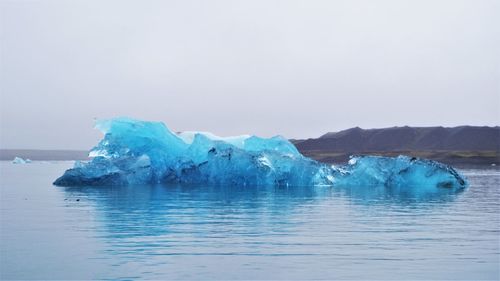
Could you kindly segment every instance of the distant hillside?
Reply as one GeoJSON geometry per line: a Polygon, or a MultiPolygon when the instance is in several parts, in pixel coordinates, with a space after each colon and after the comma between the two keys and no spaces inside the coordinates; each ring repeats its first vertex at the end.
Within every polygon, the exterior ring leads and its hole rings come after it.
{"type": "Polygon", "coordinates": [[[464,126],[450,128],[438,127],[410,127],[404,126],[379,129],[362,129],[357,127],[342,131],[328,133],[316,139],[294,140],[293,142],[302,153],[318,160],[329,162],[345,161],[350,154],[369,154],[388,155],[407,154],[419,157],[425,157],[451,163],[494,163],[498,164],[500,148],[500,127],[486,127],[464,126]]]}

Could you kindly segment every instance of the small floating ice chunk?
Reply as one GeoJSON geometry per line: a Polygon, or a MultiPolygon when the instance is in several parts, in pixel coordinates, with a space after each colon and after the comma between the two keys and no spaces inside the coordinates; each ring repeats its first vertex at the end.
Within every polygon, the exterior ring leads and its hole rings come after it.
{"type": "Polygon", "coordinates": [[[24,164],[31,163],[31,160],[29,159],[24,159],[20,157],[15,157],[12,162],[14,164],[24,164]]]}

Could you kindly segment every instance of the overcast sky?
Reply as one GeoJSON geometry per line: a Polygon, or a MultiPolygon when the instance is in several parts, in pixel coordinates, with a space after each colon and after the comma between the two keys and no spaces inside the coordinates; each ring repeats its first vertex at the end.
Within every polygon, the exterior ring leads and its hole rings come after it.
{"type": "Polygon", "coordinates": [[[101,137],[93,128],[93,119],[123,116],[162,121],[175,131],[196,130],[210,131],[222,136],[248,133],[266,136],[280,134],[290,138],[316,137],[324,133],[356,126],[367,128],[409,125],[413,126],[500,125],[500,1],[400,1],[254,1],[46,1],[0,0],[1,57],[0,62],[1,148],[88,149],[101,137]]]}

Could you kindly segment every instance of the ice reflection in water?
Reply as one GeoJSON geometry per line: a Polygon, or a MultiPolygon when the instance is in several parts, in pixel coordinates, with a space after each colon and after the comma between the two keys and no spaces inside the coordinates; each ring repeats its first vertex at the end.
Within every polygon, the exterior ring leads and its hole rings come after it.
{"type": "Polygon", "coordinates": [[[32,191],[14,181],[2,186],[2,253],[7,253],[11,259],[2,259],[2,278],[68,278],[217,279],[459,279],[498,279],[499,245],[499,171],[466,170],[471,186],[459,194],[444,188],[431,193],[383,188],[277,187],[148,186],[57,188],[41,184],[57,171],[45,171],[39,167],[39,177],[30,177],[32,191]],[[36,191],[38,199],[25,206],[23,197],[36,191]],[[30,215],[15,218],[21,206],[33,209],[30,215]],[[50,247],[28,246],[29,240],[50,247]]]}

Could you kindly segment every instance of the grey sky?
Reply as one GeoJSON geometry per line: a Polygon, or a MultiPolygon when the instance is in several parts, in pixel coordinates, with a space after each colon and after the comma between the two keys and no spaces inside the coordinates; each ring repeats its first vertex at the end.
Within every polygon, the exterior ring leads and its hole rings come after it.
{"type": "Polygon", "coordinates": [[[358,126],[366,128],[402,125],[419,126],[500,125],[500,1],[400,1],[185,1],[0,1],[1,54],[0,63],[1,148],[42,148],[87,149],[94,145],[100,136],[93,128],[93,118],[124,116],[163,121],[172,129],[211,131],[219,135],[252,134],[267,136],[278,134],[293,138],[315,137],[327,132],[358,126]]]}

